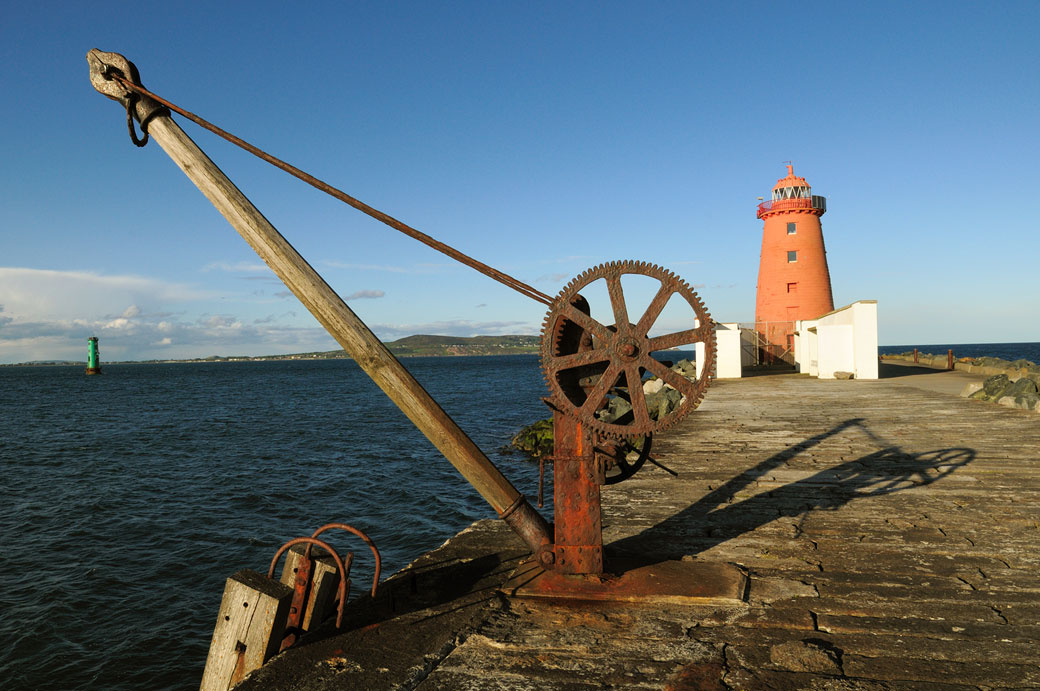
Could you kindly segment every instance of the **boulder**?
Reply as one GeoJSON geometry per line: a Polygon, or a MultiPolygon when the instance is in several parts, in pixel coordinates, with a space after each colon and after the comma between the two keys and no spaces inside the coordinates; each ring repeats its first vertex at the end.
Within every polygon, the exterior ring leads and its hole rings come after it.
{"type": "Polygon", "coordinates": [[[1036,383],[1031,379],[1023,377],[1011,383],[1001,392],[996,400],[998,404],[1013,408],[1035,410],[1040,397],[1036,383]]]}
{"type": "Polygon", "coordinates": [[[844,371],[834,371],[834,379],[846,380],[850,380],[854,378],[854,374],[852,372],[844,371]]]}
{"type": "Polygon", "coordinates": [[[554,445],[553,428],[553,422],[551,418],[538,421],[525,427],[512,438],[511,446],[533,457],[539,457],[549,455],[553,452],[554,445]]]}
{"type": "Polygon", "coordinates": [[[665,381],[655,378],[644,382],[643,387],[644,394],[653,394],[659,392],[665,385],[665,381]]]}
{"type": "Polygon", "coordinates": [[[608,400],[607,408],[597,413],[599,419],[604,422],[609,423],[613,423],[632,412],[632,408],[631,404],[623,398],[616,396],[608,400]]]}
{"type": "Polygon", "coordinates": [[[1001,369],[1006,369],[1010,367],[1011,363],[1001,358],[987,357],[982,357],[977,359],[976,364],[988,367],[993,367],[1001,369]]]}
{"type": "Polygon", "coordinates": [[[696,364],[687,359],[682,359],[671,368],[685,377],[692,379],[696,377],[696,364]]]}
{"type": "Polygon", "coordinates": [[[1010,395],[1004,395],[997,400],[998,404],[1006,407],[1018,409],[1033,410],[1037,410],[1040,405],[1040,394],[1034,392],[1032,393],[1022,393],[1014,396],[1010,395]]]}
{"type": "Polygon", "coordinates": [[[677,408],[680,404],[682,397],[681,393],[677,390],[667,385],[657,392],[646,396],[646,402],[649,414],[652,419],[656,420],[660,419],[677,408]]]}
{"type": "Polygon", "coordinates": [[[1009,387],[1011,383],[1009,377],[1005,374],[997,374],[986,379],[983,384],[983,389],[986,400],[996,401],[1003,395],[1005,390],[1009,387]]]}
{"type": "Polygon", "coordinates": [[[1017,396],[1023,394],[1030,394],[1037,393],[1038,389],[1037,384],[1031,379],[1023,377],[1011,383],[1003,392],[1003,396],[1017,396]]]}

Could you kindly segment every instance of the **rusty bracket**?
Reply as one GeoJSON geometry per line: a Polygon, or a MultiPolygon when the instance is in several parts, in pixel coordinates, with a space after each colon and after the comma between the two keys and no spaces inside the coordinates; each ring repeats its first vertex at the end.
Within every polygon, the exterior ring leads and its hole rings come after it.
{"type": "MultiPolygon", "coordinates": [[[[355,535],[362,539],[369,547],[373,554],[375,562],[373,580],[370,595],[375,599],[381,570],[381,556],[373,541],[362,531],[354,527],[344,523],[337,523],[333,522],[325,525],[316,530],[311,537],[316,538],[325,531],[332,529],[337,529],[346,531],[355,535]]],[[[309,545],[305,556],[309,556],[309,545]]]]}
{"type": "Polygon", "coordinates": [[[553,542],[549,537],[553,535],[554,530],[537,511],[528,503],[523,495],[519,495],[517,499],[500,514],[500,518],[506,522],[523,540],[533,550],[534,558],[544,565],[549,566],[555,562],[555,556],[553,552],[553,542]]]}
{"type": "MultiPolygon", "coordinates": [[[[311,537],[300,537],[287,542],[277,551],[269,567],[268,578],[273,579],[276,566],[281,556],[294,545],[301,544],[318,545],[332,556],[339,570],[340,577],[339,588],[339,600],[336,623],[337,630],[342,626],[343,614],[347,598],[347,585],[349,578],[349,569],[353,559],[353,554],[349,554],[346,563],[327,542],[311,537]]],[[[294,587],[294,592],[285,635],[281,645],[281,651],[294,644],[298,637],[300,624],[303,618],[307,592],[310,584],[310,558],[309,550],[304,555],[308,573],[305,580],[301,579],[298,572],[294,587]]]]}

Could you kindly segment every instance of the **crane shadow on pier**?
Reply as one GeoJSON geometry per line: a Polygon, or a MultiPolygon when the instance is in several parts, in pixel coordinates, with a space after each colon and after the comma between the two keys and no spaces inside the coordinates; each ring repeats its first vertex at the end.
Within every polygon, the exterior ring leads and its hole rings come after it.
{"type": "Polygon", "coordinates": [[[877,436],[860,417],[844,421],[829,430],[780,451],[714,489],[690,506],[638,534],[618,540],[606,547],[608,557],[617,556],[646,565],[698,554],[726,541],[752,531],[782,517],[801,517],[795,532],[800,535],[800,526],[811,511],[836,510],[855,499],[884,495],[930,484],[949,475],[974,460],[977,451],[963,446],[920,452],[910,452],[877,436]],[[808,477],[738,499],[737,495],[768,479],[769,474],[828,439],[850,430],[860,430],[880,446],[878,450],[821,470],[808,477]]]}

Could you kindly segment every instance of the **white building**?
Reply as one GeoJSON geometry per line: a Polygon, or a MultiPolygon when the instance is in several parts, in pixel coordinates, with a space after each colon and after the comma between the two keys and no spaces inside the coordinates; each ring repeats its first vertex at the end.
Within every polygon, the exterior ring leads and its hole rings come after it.
{"type": "MultiPolygon", "coordinates": [[[[856,379],[878,379],[877,300],[861,300],[812,320],[795,321],[794,348],[795,364],[799,372],[826,379],[834,379],[836,372],[848,372],[856,379]]],[[[743,327],[737,323],[716,323],[716,363],[715,378],[741,378],[743,368],[755,364],[759,337],[754,329],[743,327]]],[[[699,342],[696,346],[697,377],[701,374],[704,358],[704,344],[699,342]]]]}
{"type": "Polygon", "coordinates": [[[855,379],[878,379],[878,369],[877,300],[861,300],[812,320],[802,320],[795,323],[794,348],[796,365],[800,372],[826,379],[835,377],[836,372],[850,372],[855,379]]]}
{"type": "MultiPolygon", "coordinates": [[[[742,327],[737,323],[715,323],[716,341],[716,361],[715,378],[740,378],[744,367],[752,366],[755,362],[756,332],[752,329],[742,327]]],[[[704,359],[704,343],[696,343],[696,372],[699,377],[704,359]]]]}

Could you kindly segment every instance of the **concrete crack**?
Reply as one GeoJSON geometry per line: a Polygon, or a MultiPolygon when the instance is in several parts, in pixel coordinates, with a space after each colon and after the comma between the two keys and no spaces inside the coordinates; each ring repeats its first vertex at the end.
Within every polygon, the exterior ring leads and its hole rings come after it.
{"type": "Polygon", "coordinates": [[[460,634],[443,645],[440,649],[433,653],[425,655],[423,659],[423,664],[415,667],[413,672],[398,688],[402,690],[412,691],[418,687],[458,646],[465,642],[466,634],[460,634]]]}

